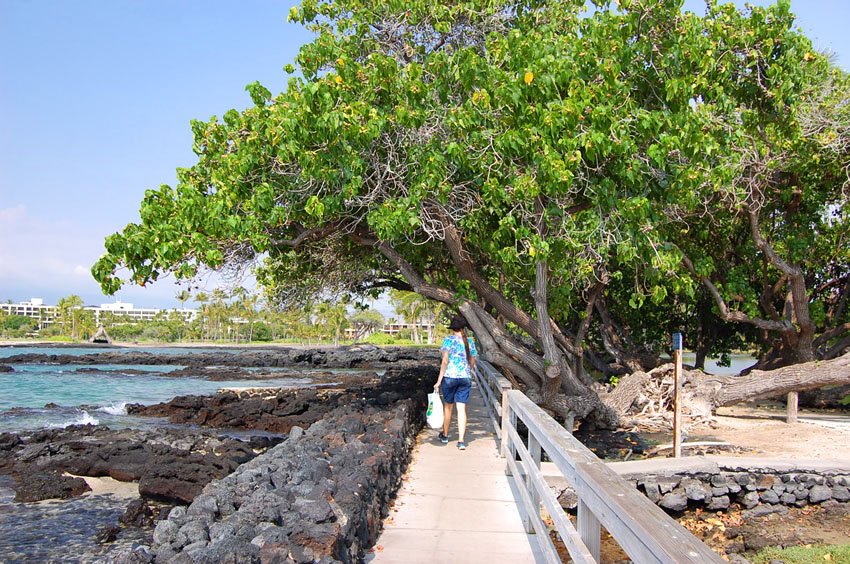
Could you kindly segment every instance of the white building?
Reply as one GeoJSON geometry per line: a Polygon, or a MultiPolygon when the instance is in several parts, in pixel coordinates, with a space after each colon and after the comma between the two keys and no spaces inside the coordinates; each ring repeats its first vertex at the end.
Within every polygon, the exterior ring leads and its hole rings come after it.
{"type": "MultiPolygon", "coordinates": [[[[167,315],[172,312],[177,312],[187,323],[197,318],[198,312],[194,309],[175,309],[135,308],[132,303],[116,302],[97,306],[89,306],[82,308],[93,312],[96,324],[100,324],[102,315],[110,312],[118,321],[122,318],[134,321],[151,320],[161,313],[167,315]]],[[[32,298],[27,302],[22,302],[15,304],[0,304],[0,310],[9,315],[20,315],[40,320],[40,326],[56,322],[59,316],[59,312],[56,306],[44,305],[42,298],[32,298]]]]}
{"type": "Polygon", "coordinates": [[[99,306],[89,306],[84,309],[94,312],[95,318],[95,322],[99,324],[101,321],[101,316],[107,313],[111,313],[116,318],[123,317],[130,320],[137,321],[144,321],[151,320],[161,313],[167,315],[172,312],[177,312],[187,322],[193,321],[197,316],[197,310],[193,309],[171,309],[171,310],[151,308],[134,308],[133,303],[118,302],[103,304],[99,306]]]}
{"type": "Polygon", "coordinates": [[[41,326],[55,321],[58,316],[58,309],[54,306],[44,305],[42,298],[31,298],[31,300],[14,304],[10,304],[6,303],[0,304],[0,310],[9,315],[18,315],[38,319],[41,326]]]}

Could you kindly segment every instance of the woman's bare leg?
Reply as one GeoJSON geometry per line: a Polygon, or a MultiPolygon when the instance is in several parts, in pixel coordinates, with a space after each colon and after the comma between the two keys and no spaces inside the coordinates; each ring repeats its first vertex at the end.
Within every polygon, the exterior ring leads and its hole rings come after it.
{"type": "Polygon", "coordinates": [[[450,403],[444,403],[443,406],[444,412],[443,431],[443,435],[447,437],[448,436],[450,424],[452,416],[453,408],[454,404],[450,403]]]}
{"type": "Polygon", "coordinates": [[[465,403],[458,403],[458,419],[459,441],[464,443],[465,439],[465,431],[467,422],[466,405],[465,403]]]}

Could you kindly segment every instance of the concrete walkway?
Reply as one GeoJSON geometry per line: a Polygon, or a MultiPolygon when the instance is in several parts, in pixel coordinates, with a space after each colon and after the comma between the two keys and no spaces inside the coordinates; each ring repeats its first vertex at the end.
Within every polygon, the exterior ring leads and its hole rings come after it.
{"type": "Polygon", "coordinates": [[[496,436],[487,417],[480,392],[474,386],[468,407],[469,421],[466,435],[467,449],[463,451],[456,449],[457,435],[456,412],[452,421],[449,444],[443,446],[437,439],[437,430],[425,429],[418,435],[410,468],[373,552],[365,561],[375,563],[438,564],[462,562],[466,564],[532,563],[544,562],[533,535],[524,533],[513,479],[504,474],[505,463],[498,455],[496,436]]]}

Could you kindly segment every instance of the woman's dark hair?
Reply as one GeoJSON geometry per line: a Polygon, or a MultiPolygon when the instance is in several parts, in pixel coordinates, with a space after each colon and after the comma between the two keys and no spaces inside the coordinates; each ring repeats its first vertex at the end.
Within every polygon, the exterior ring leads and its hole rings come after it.
{"type": "Polygon", "coordinates": [[[458,331],[468,327],[468,324],[464,317],[457,315],[459,316],[454,316],[451,320],[449,324],[449,329],[453,331],[458,331]]]}
{"type": "Polygon", "coordinates": [[[467,362],[471,372],[472,366],[471,359],[471,355],[469,343],[467,336],[463,329],[469,326],[464,317],[457,315],[452,318],[449,324],[449,329],[453,331],[460,331],[461,333],[464,345],[467,362]]]}

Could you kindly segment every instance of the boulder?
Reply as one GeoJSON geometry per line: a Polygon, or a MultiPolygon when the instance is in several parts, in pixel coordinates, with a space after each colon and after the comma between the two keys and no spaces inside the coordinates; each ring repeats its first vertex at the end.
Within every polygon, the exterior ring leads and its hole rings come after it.
{"type": "Polygon", "coordinates": [[[12,476],[15,481],[15,502],[29,502],[42,501],[48,499],[66,499],[78,496],[92,490],[82,478],[67,476],[55,470],[42,469],[32,466],[18,467],[12,476]]]}
{"type": "Polygon", "coordinates": [[[673,511],[678,512],[684,511],[687,507],[688,497],[683,493],[671,492],[664,495],[658,503],[660,507],[673,511]]]}
{"type": "Polygon", "coordinates": [[[809,503],[820,503],[827,500],[832,498],[832,489],[824,485],[816,485],[809,489],[809,503]]]}

